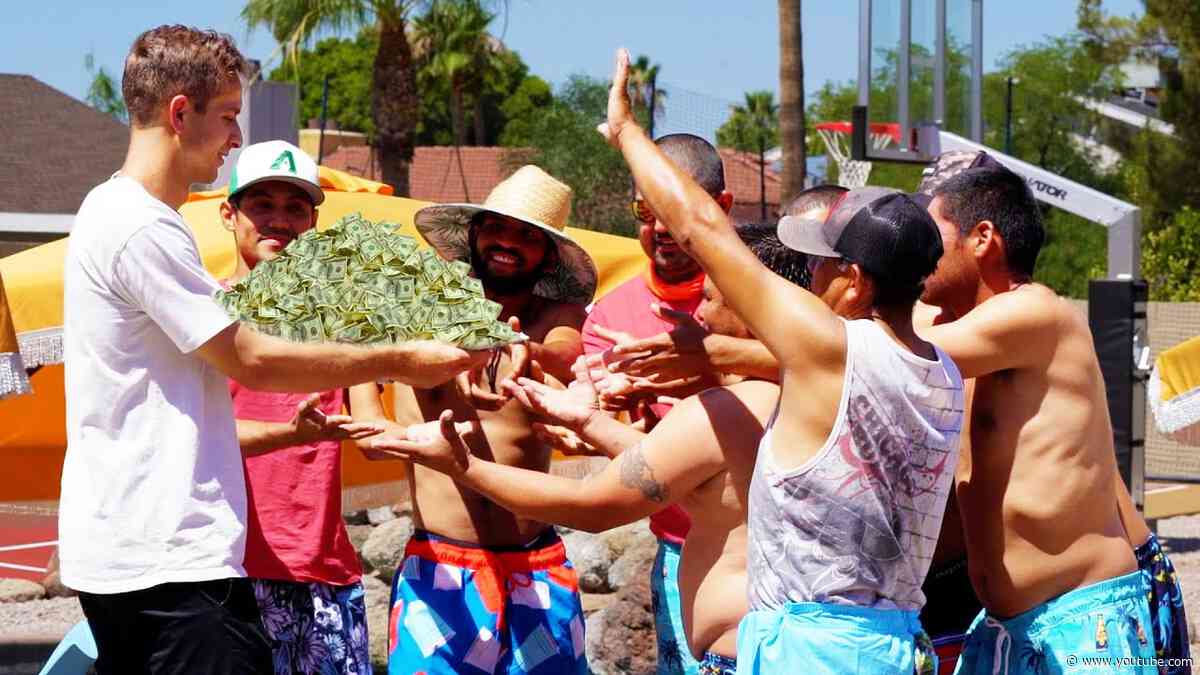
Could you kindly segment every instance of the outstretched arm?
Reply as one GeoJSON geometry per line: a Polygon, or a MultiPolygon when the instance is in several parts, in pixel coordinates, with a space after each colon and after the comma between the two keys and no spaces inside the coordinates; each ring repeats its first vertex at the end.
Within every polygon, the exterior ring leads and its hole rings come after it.
{"type": "Polygon", "coordinates": [[[452,476],[457,481],[520,516],[595,532],[636,521],[674,503],[724,468],[724,458],[707,414],[697,396],[677,405],[650,435],[621,454],[600,473],[580,481],[486,461],[469,452],[477,430],[472,422],[455,424],[449,411],[444,412],[438,423],[409,428],[405,438],[378,436],[363,443],[372,447],[420,463],[452,476]]]}
{"type": "Polygon", "coordinates": [[[623,48],[618,55],[608,106],[608,120],[600,129],[610,143],[622,152],[642,194],[681,247],[701,265],[720,290],[729,306],[745,321],[753,334],[764,342],[785,368],[799,370],[815,368],[840,370],[844,365],[846,340],[844,327],[834,312],[818,298],[767,269],[736,234],[726,213],[696,182],[667,158],[632,118],[627,90],[629,55],[623,48]]]}
{"type": "Polygon", "coordinates": [[[1049,292],[1031,288],[1001,293],[985,301],[960,318],[950,322],[927,327],[920,331],[921,337],[938,346],[954,360],[964,379],[976,378],[1005,370],[1030,367],[1048,361],[1058,334],[1057,325],[1059,318],[1057,303],[1062,302],[1049,292]],[[1036,297],[1031,294],[1046,292],[1045,297],[1036,297]]]}

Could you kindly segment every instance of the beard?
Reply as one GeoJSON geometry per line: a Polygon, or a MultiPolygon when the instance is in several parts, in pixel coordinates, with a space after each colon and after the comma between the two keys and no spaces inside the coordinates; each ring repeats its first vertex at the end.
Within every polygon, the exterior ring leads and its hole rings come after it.
{"type": "MultiPolygon", "coordinates": [[[[481,281],[485,289],[502,296],[515,295],[530,292],[544,275],[542,269],[537,269],[513,275],[496,275],[492,274],[483,256],[476,253],[473,246],[470,263],[475,276],[481,281]]],[[[518,254],[506,250],[517,258],[520,263],[524,265],[524,258],[518,254]]]]}

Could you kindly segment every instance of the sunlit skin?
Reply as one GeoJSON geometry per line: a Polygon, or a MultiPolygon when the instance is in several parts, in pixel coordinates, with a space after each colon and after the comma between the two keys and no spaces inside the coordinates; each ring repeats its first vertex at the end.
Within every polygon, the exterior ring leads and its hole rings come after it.
{"type": "MultiPolygon", "coordinates": [[[[541,229],[499,214],[485,213],[474,225],[476,263],[486,267],[481,278],[486,296],[502,305],[500,319],[519,318],[521,330],[529,336],[524,355],[503,354],[497,373],[497,382],[527,374],[530,362],[536,362],[554,377],[569,379],[571,365],[582,352],[581,328],[586,315],[583,306],[549,300],[533,294],[533,283],[558,262],[557,247],[541,229]]],[[[355,420],[383,421],[391,434],[403,434],[403,427],[437,419],[442,410],[451,409],[457,418],[478,420],[482,428],[483,454],[495,462],[545,472],[549,467],[551,449],[534,434],[531,415],[499,387],[493,392],[487,378],[477,369],[468,382],[450,383],[430,390],[394,385],[394,410],[385,411],[376,384],[353,387],[350,394],[355,420]],[[464,394],[468,384],[472,395],[464,394]]],[[[448,477],[421,466],[413,466],[409,485],[415,525],[443,536],[490,546],[524,545],[546,529],[545,523],[518,517],[472,490],[461,488],[448,477]]],[[[364,453],[373,460],[397,459],[364,446],[364,453]]]]}
{"type": "Polygon", "coordinates": [[[1104,384],[1085,317],[1049,289],[1011,272],[1006,263],[1003,237],[993,223],[982,220],[963,233],[942,212],[940,196],[928,208],[943,235],[944,257],[927,284],[924,300],[938,303],[943,314],[921,334],[951,354],[965,378],[976,378],[970,408],[970,445],[965,444],[957,475],[957,502],[962,515],[971,581],[985,608],[998,617],[1011,617],[1072,590],[1134,571],[1136,564],[1119,507],[1128,494],[1118,487],[1104,384]]]}
{"type": "Polygon", "coordinates": [[[220,214],[225,228],[233,233],[238,253],[237,268],[230,280],[234,284],[243,278],[260,262],[273,259],[293,240],[316,226],[318,213],[307,193],[295,185],[281,181],[265,181],[250,186],[239,194],[238,206],[227,200],[220,205],[220,214]]]}
{"type": "Polygon", "coordinates": [[[201,113],[193,104],[182,107],[177,114],[184,116],[184,123],[178,137],[182,152],[181,156],[188,160],[188,173],[195,183],[211,183],[216,179],[219,170],[229,153],[242,144],[242,134],[237,119],[242,104],[241,89],[238,85],[229,87],[209,100],[201,113]]]}
{"type": "MultiPolygon", "coordinates": [[[[638,238],[644,252],[652,262],[656,273],[661,279],[669,283],[680,283],[693,278],[701,272],[701,268],[672,237],[663,222],[655,217],[650,221],[639,218],[638,229],[638,238]]],[[[723,192],[714,199],[727,212],[732,208],[733,196],[730,192],[723,192]]],[[[649,216],[653,215],[646,205],[642,210],[649,216]]],[[[642,199],[640,191],[637,196],[638,201],[642,199]]]]}

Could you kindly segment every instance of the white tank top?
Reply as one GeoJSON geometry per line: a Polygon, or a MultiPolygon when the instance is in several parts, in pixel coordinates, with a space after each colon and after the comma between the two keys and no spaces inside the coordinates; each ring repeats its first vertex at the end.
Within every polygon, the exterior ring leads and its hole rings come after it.
{"type": "Polygon", "coordinates": [[[903,349],[883,329],[870,320],[844,321],[847,334],[846,375],[837,417],[828,440],[813,458],[791,471],[778,470],[772,450],[773,416],[761,440],[749,494],[748,534],[749,601],[752,610],[777,609],[790,602],[815,602],[920,611],[925,601],[921,588],[932,559],[957,461],[964,406],[962,378],[952,360],[938,348],[933,362],[903,349]]]}

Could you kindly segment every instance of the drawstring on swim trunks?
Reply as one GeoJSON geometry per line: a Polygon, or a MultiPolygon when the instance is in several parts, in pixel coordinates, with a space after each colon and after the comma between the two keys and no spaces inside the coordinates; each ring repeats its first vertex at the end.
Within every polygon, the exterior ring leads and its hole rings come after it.
{"type": "Polygon", "coordinates": [[[1002,672],[1007,675],[1009,668],[1009,661],[1012,639],[1010,634],[1002,623],[990,617],[985,617],[985,625],[991,628],[997,629],[998,633],[995,643],[995,648],[993,662],[993,675],[1000,675],[1002,672]],[[1001,670],[1001,662],[1003,661],[1003,670],[1001,670]]]}

